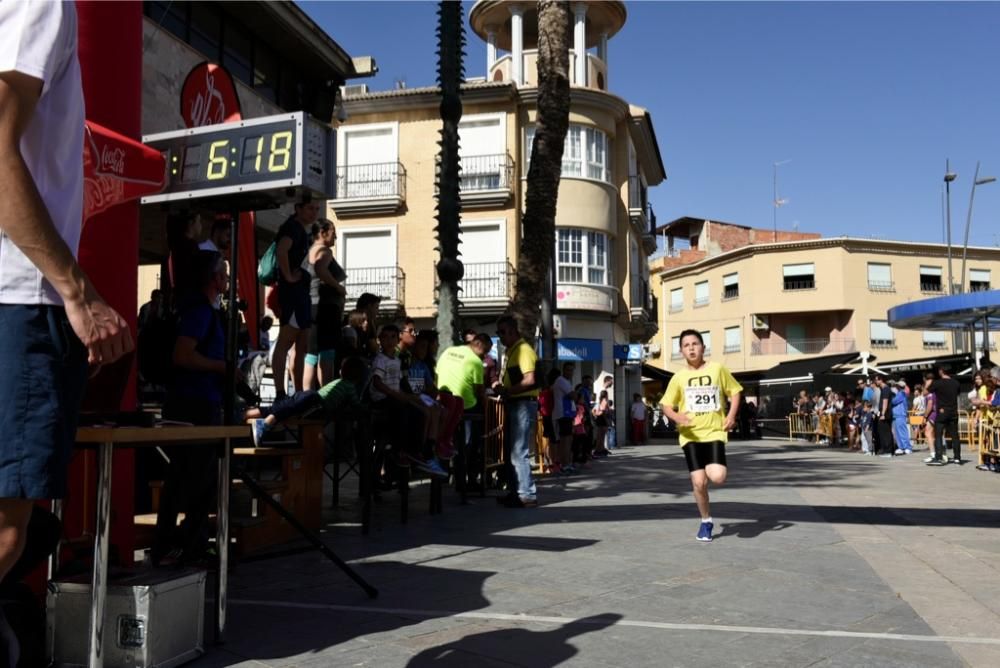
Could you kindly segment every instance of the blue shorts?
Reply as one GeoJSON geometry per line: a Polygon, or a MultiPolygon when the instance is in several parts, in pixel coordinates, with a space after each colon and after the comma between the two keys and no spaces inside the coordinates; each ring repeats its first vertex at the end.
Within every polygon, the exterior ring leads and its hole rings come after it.
{"type": "Polygon", "coordinates": [[[78,413],[87,379],[87,356],[85,348],[73,332],[62,307],[39,305],[0,305],[0,408],[0,498],[45,499],[61,498],[65,495],[68,466],[74,443],[78,413]]]}
{"type": "Polygon", "coordinates": [[[279,321],[280,325],[289,325],[300,330],[309,329],[312,323],[312,306],[310,298],[308,280],[304,280],[299,283],[293,284],[278,284],[278,298],[280,310],[279,321]]]}

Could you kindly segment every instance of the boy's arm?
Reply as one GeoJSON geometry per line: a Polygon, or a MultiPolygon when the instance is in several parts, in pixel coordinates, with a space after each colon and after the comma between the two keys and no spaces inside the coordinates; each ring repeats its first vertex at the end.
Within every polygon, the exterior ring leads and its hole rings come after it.
{"type": "Polygon", "coordinates": [[[735,425],[740,403],[742,392],[738,392],[729,398],[729,409],[726,417],[724,421],[724,429],[727,431],[731,430],[735,425]]]}

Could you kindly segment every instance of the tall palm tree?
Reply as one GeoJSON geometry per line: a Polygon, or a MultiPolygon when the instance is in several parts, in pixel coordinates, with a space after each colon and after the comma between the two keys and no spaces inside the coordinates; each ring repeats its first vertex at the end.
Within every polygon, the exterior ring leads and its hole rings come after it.
{"type": "Polygon", "coordinates": [[[461,211],[460,196],[460,170],[458,126],[462,115],[461,86],[464,79],[463,50],[465,42],[462,3],[444,0],[438,6],[439,23],[437,31],[438,41],[438,82],[441,88],[440,114],[442,123],[437,180],[437,234],[439,258],[436,268],[439,280],[437,328],[440,338],[448,345],[459,342],[458,304],[459,282],[464,274],[464,267],[459,257],[461,211]]]}
{"type": "Polygon", "coordinates": [[[522,336],[532,340],[539,322],[539,307],[546,295],[546,276],[549,270],[555,243],[555,218],[564,144],[569,124],[570,93],[569,76],[569,47],[571,31],[571,17],[568,0],[539,0],[538,5],[538,114],[527,180],[526,205],[523,220],[523,232],[518,259],[515,293],[510,310],[516,319],[522,336]]]}

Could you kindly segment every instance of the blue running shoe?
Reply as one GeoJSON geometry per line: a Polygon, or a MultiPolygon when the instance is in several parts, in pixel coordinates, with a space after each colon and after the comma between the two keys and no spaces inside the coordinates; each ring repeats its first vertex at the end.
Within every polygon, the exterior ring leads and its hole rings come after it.
{"type": "Polygon", "coordinates": [[[712,522],[702,522],[699,529],[697,536],[696,535],[697,540],[704,542],[712,542],[712,531],[714,526],[712,522]]]}
{"type": "Polygon", "coordinates": [[[264,439],[264,434],[267,429],[266,421],[263,419],[254,419],[252,426],[252,434],[255,447],[262,447],[262,443],[264,439]]]}

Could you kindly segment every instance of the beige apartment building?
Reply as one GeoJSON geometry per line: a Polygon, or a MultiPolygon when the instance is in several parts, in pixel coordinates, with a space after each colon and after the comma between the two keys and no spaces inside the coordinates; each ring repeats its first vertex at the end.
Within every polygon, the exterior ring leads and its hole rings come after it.
{"type": "MultiPolygon", "coordinates": [[[[623,2],[580,3],[573,6],[574,36],[571,58],[571,112],[558,200],[556,262],[560,357],[577,360],[580,374],[614,370],[613,345],[646,342],[657,330],[655,299],[650,288],[648,256],[656,250],[655,223],[646,193],[666,177],[649,112],[610,93],[607,43],[623,26],[627,13],[623,2]]],[[[327,205],[338,230],[337,256],[348,273],[349,300],[366,291],[384,296],[383,309],[414,317],[420,326],[433,326],[436,311],[435,175],[440,126],[438,88],[431,87],[372,92],[363,85],[344,88],[347,120],[338,127],[338,193],[327,205]]],[[[537,18],[535,2],[480,1],[470,11],[471,30],[488,44],[486,76],[463,85],[463,115],[460,127],[462,170],[462,314],[468,326],[487,328],[505,309],[513,293],[529,158],[537,112],[537,18]]],[[[638,388],[638,369],[629,372],[638,388]]]]}
{"type": "MultiPolygon", "coordinates": [[[[947,294],[948,254],[946,245],[848,237],[828,238],[780,231],[776,243],[771,231],[691,219],[680,219],[671,231],[679,229],[691,248],[673,249],[653,267],[660,293],[660,331],[651,364],[668,370],[681,364],[678,335],[688,327],[702,332],[711,357],[735,371],[763,371],[783,362],[810,356],[869,351],[879,364],[968,351],[968,344],[956,346],[948,332],[896,330],[888,326],[887,311],[898,304],[947,294]],[[729,240],[713,246],[705,237],[729,240]]],[[[1000,273],[1000,248],[969,247],[963,291],[990,290],[1000,273]]],[[[952,263],[955,284],[960,282],[961,248],[956,248],[952,263]]],[[[997,333],[991,333],[986,345],[995,351],[997,333]]],[[[977,351],[983,348],[982,334],[974,335],[977,351]]]]}

